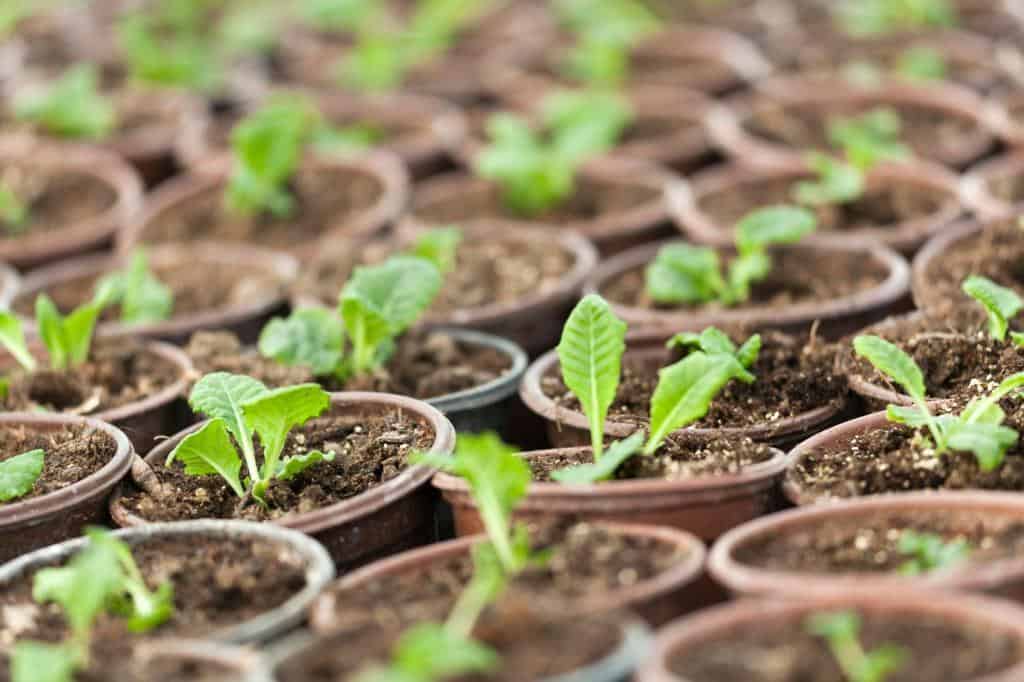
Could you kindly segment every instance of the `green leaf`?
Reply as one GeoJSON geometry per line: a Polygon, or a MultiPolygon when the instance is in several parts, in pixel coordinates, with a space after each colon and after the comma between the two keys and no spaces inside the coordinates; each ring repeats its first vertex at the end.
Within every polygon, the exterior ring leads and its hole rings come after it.
{"type": "Polygon", "coordinates": [[[997,468],[1003,461],[1006,451],[1017,443],[1019,437],[1017,432],[1011,428],[995,424],[978,422],[973,423],[957,420],[951,424],[948,430],[946,443],[948,448],[957,451],[970,452],[974,454],[982,471],[991,471],[997,468]]]}
{"type": "Polygon", "coordinates": [[[464,239],[463,231],[453,225],[448,227],[426,230],[418,236],[411,251],[412,255],[425,259],[434,264],[442,274],[447,274],[455,269],[458,248],[464,239]]]}
{"type": "Polygon", "coordinates": [[[900,56],[896,68],[898,74],[911,80],[928,82],[933,81],[942,81],[947,78],[948,66],[944,57],[939,51],[928,46],[921,45],[909,48],[900,56]]]}
{"type": "Polygon", "coordinates": [[[34,123],[50,134],[69,138],[100,139],[109,135],[116,127],[116,114],[113,104],[101,95],[98,90],[99,77],[95,66],[83,64],[74,66],[42,92],[26,91],[16,95],[13,104],[14,115],[17,119],[34,123]]]}
{"type": "Polygon", "coordinates": [[[36,320],[40,336],[48,351],[51,366],[55,369],[63,369],[67,367],[69,362],[69,352],[64,332],[63,319],[52,300],[46,294],[41,294],[36,298],[35,309],[36,320]]]}
{"type": "Polygon", "coordinates": [[[36,297],[36,320],[41,338],[48,351],[51,365],[54,369],[60,370],[79,365],[88,359],[96,323],[103,308],[104,302],[95,300],[83,304],[63,318],[53,301],[44,293],[36,297]]]}
{"type": "Polygon", "coordinates": [[[337,77],[344,86],[364,92],[383,92],[395,90],[402,84],[413,62],[410,45],[405,36],[398,33],[366,32],[360,36],[355,46],[337,66],[337,77]]]}
{"type": "Polygon", "coordinates": [[[183,438],[170,454],[164,464],[168,466],[176,459],[183,463],[186,474],[196,476],[218,474],[240,498],[245,495],[245,490],[240,481],[241,460],[229,436],[229,432],[226,422],[220,418],[214,418],[199,430],[183,438]]]}
{"type": "Polygon", "coordinates": [[[4,182],[0,181],[0,231],[9,235],[18,235],[23,233],[28,229],[30,216],[28,206],[20,200],[13,190],[8,187],[4,182]]]}
{"type": "Polygon", "coordinates": [[[595,483],[613,478],[616,471],[628,459],[642,450],[644,439],[644,432],[638,431],[627,438],[613,443],[603,455],[593,463],[576,465],[553,472],[550,476],[553,480],[566,485],[583,485],[595,483]]]}
{"type": "Polygon", "coordinates": [[[181,88],[201,92],[212,92],[223,80],[225,68],[212,44],[194,29],[166,26],[158,14],[136,12],[123,17],[117,25],[117,36],[120,50],[134,80],[159,87],[181,88]]]}
{"type": "Polygon", "coordinates": [[[846,118],[838,116],[828,122],[828,136],[831,144],[842,149],[848,162],[862,172],[867,172],[882,161],[903,160],[912,156],[910,149],[899,140],[902,128],[902,122],[898,113],[891,109],[879,107],[858,116],[846,118]]]}
{"type": "Polygon", "coordinates": [[[442,626],[429,623],[423,623],[412,627],[402,635],[397,642],[394,653],[394,661],[399,668],[424,675],[430,679],[438,679],[478,672],[486,672],[494,669],[498,662],[497,654],[489,648],[468,638],[456,636],[442,626]]]}
{"type": "Polygon", "coordinates": [[[320,125],[314,131],[312,137],[312,144],[317,151],[329,154],[350,154],[367,150],[381,143],[387,137],[381,128],[367,124],[354,124],[349,126],[339,127],[327,125],[320,125]]]}
{"type": "Polygon", "coordinates": [[[938,570],[948,569],[966,561],[970,553],[970,545],[962,539],[946,543],[941,536],[929,533],[919,533],[912,530],[904,530],[900,537],[898,548],[899,552],[910,558],[900,566],[900,573],[906,575],[919,575],[938,570]]]}
{"type": "Polygon", "coordinates": [[[0,346],[7,350],[24,369],[29,372],[35,372],[37,365],[35,358],[29,351],[25,338],[21,322],[14,313],[8,311],[0,310],[0,346]]]}
{"type": "Polygon", "coordinates": [[[150,591],[128,545],[102,528],[89,528],[86,533],[91,545],[102,545],[117,558],[119,571],[120,585],[117,593],[112,595],[107,604],[108,610],[126,618],[129,631],[137,633],[147,632],[167,621],[174,613],[174,587],[168,582],[164,582],[154,592],[150,591]]]}
{"type": "Polygon", "coordinates": [[[793,197],[798,204],[814,207],[849,203],[863,196],[866,181],[863,173],[855,167],[840,160],[819,152],[812,152],[806,160],[817,175],[816,181],[800,181],[794,186],[793,197]]]}
{"type": "MultiPolygon", "coordinates": [[[[245,403],[268,393],[269,389],[261,382],[250,377],[223,372],[216,372],[205,375],[193,386],[188,399],[189,404],[193,411],[213,419],[220,419],[242,449],[247,461],[253,451],[251,435],[246,426],[242,406],[245,403]]],[[[250,468],[251,477],[255,468],[254,463],[250,468]]]]}
{"type": "Polygon", "coordinates": [[[1004,341],[1009,327],[1009,321],[1019,313],[1024,307],[1024,301],[1013,290],[1003,287],[984,277],[973,275],[963,281],[962,290],[985,308],[988,314],[990,336],[1000,341],[1004,341]]]}
{"type": "Polygon", "coordinates": [[[344,329],[340,320],[332,311],[316,308],[301,308],[294,311],[286,318],[273,318],[263,329],[260,335],[258,346],[261,354],[284,365],[309,367],[315,376],[324,376],[336,373],[341,363],[344,344],[344,329]]]}
{"type": "Polygon", "coordinates": [[[665,245],[660,249],[655,258],[647,267],[645,273],[647,294],[658,303],[673,304],[701,303],[714,300],[726,289],[726,285],[720,273],[720,263],[718,255],[713,248],[705,247],[698,247],[682,243],[665,245]]]}
{"type": "Polygon", "coordinates": [[[311,451],[306,453],[285,458],[282,460],[280,469],[278,473],[275,477],[281,480],[288,480],[298,475],[307,469],[321,462],[330,462],[334,461],[335,457],[334,453],[326,453],[319,451],[311,451]]]}
{"type": "Polygon", "coordinates": [[[605,421],[619,384],[621,369],[621,360],[625,350],[626,323],[619,319],[605,300],[596,294],[590,294],[581,300],[575,307],[564,326],[557,351],[564,383],[580,402],[581,408],[588,419],[595,461],[599,462],[602,457],[605,421]]]}
{"type": "Polygon", "coordinates": [[[615,146],[634,117],[629,104],[621,95],[605,91],[560,91],[547,96],[543,99],[541,116],[546,129],[551,134],[554,152],[563,158],[581,161],[600,153],[606,152],[615,146]]]}
{"type": "Polygon", "coordinates": [[[121,309],[121,321],[130,324],[137,324],[161,321],[169,318],[173,309],[174,298],[173,291],[161,282],[149,268],[147,255],[143,249],[138,249],[133,253],[130,265],[126,268],[110,273],[97,282],[94,295],[94,301],[101,301],[105,307],[119,301],[121,309]]]}
{"type": "Polygon", "coordinates": [[[299,13],[305,21],[327,31],[358,31],[363,27],[376,15],[378,7],[377,0],[303,0],[299,7],[299,13]]]}
{"type": "Polygon", "coordinates": [[[901,669],[907,661],[908,653],[904,648],[893,645],[884,645],[866,655],[862,663],[854,668],[854,678],[856,682],[884,682],[889,675],[901,669]]]}
{"type": "Polygon", "coordinates": [[[830,639],[854,639],[858,637],[861,626],[861,617],[853,611],[839,611],[824,613],[814,614],[805,621],[805,628],[807,632],[813,635],[830,639]]]}
{"type": "Polygon", "coordinates": [[[596,36],[586,36],[572,46],[561,68],[562,73],[571,80],[593,87],[603,87],[610,88],[619,87],[627,78],[629,73],[630,57],[628,46],[617,40],[609,40],[596,36]]]}
{"type": "Polygon", "coordinates": [[[957,22],[957,13],[953,4],[948,0],[846,0],[837,7],[841,28],[848,34],[856,37],[886,35],[938,27],[954,27],[957,22]]]}
{"type": "Polygon", "coordinates": [[[762,337],[758,334],[754,334],[745,341],[735,354],[736,358],[744,368],[748,369],[756,363],[762,346],[762,337]]]}
{"type": "Polygon", "coordinates": [[[35,449],[4,460],[0,462],[0,503],[19,498],[31,491],[43,471],[45,452],[41,449],[35,449]]]}
{"type": "Polygon", "coordinates": [[[933,420],[933,416],[929,413],[917,407],[909,407],[894,405],[887,405],[887,420],[896,423],[905,424],[914,428],[920,428],[929,425],[933,420]]]}
{"type": "Polygon", "coordinates": [[[259,436],[263,448],[264,460],[260,478],[264,482],[278,475],[280,458],[289,432],[294,428],[323,413],[330,406],[330,395],[317,384],[309,383],[275,389],[244,403],[242,407],[247,427],[259,436]]]}
{"type": "Polygon", "coordinates": [[[893,344],[877,336],[862,335],[855,338],[853,342],[854,348],[857,355],[866,359],[880,372],[902,387],[909,396],[919,401],[925,400],[926,390],[922,372],[914,360],[901,349],[893,344]]]}
{"type": "Polygon", "coordinates": [[[73,648],[66,644],[51,644],[40,642],[21,640],[14,644],[10,658],[10,673],[12,682],[73,682],[73,676],[80,663],[79,658],[73,648]]]}
{"type": "Polygon", "coordinates": [[[736,242],[739,253],[743,255],[762,250],[772,245],[789,244],[795,243],[815,230],[817,221],[813,213],[804,208],[784,205],[777,205],[755,210],[744,216],[736,225],[736,242]]]}
{"type": "Polygon", "coordinates": [[[1010,335],[1011,341],[1017,346],[1024,346],[1024,333],[1010,331],[1010,335]]]}

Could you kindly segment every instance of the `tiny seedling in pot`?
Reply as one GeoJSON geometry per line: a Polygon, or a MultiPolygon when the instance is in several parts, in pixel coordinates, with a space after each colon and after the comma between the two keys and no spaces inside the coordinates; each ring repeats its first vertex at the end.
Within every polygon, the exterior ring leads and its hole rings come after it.
{"type": "Polygon", "coordinates": [[[853,342],[856,353],[867,360],[881,373],[903,388],[915,405],[911,407],[889,405],[887,409],[888,420],[923,430],[929,435],[918,437],[922,446],[937,456],[959,451],[973,453],[981,471],[991,471],[1000,466],[1007,451],[1018,442],[1018,432],[1004,425],[1005,413],[999,405],[999,401],[1024,387],[1024,373],[1015,374],[1002,381],[998,387],[987,396],[972,400],[959,415],[950,414],[934,415],[928,403],[923,373],[913,359],[897,346],[876,336],[857,336],[853,342]]]}
{"type": "Polygon", "coordinates": [[[899,552],[909,558],[900,566],[900,573],[912,576],[953,568],[963,563],[968,559],[971,549],[966,540],[960,539],[948,542],[944,542],[942,537],[931,533],[920,533],[906,529],[900,536],[898,547],[899,552]]]}
{"type": "Polygon", "coordinates": [[[98,91],[99,76],[96,67],[89,65],[79,65],[73,67],[57,80],[45,87],[42,91],[27,90],[14,96],[13,109],[15,118],[38,126],[47,133],[62,137],[84,139],[101,139],[109,135],[116,127],[117,117],[114,105],[98,91]]]}
{"type": "Polygon", "coordinates": [[[41,475],[44,467],[45,452],[41,449],[35,449],[30,451],[11,457],[0,462],[0,503],[5,503],[25,496],[30,492],[41,475]]]}
{"type": "Polygon", "coordinates": [[[816,614],[805,620],[805,629],[811,635],[825,639],[832,654],[847,682],[885,682],[890,675],[902,669],[908,663],[909,653],[901,647],[889,644],[883,645],[872,651],[866,651],[860,641],[861,617],[850,610],[816,614]]]}
{"type": "Polygon", "coordinates": [[[768,250],[773,245],[796,243],[816,228],[817,222],[814,214],[804,208],[781,205],[758,209],[744,216],[735,227],[737,255],[724,272],[717,252],[712,247],[699,247],[684,243],[676,243],[663,246],[645,272],[647,295],[655,302],[661,304],[702,304],[716,302],[728,306],[736,305],[749,299],[752,285],[768,276],[772,267],[772,260],[768,250]]]}
{"type": "Polygon", "coordinates": [[[984,307],[988,315],[989,331],[992,338],[1001,342],[1005,340],[1008,332],[1013,343],[1018,346],[1024,346],[1024,333],[1009,331],[1009,323],[1024,307],[1024,300],[1011,289],[999,285],[985,277],[973,275],[962,282],[962,290],[968,295],[984,307]]]}
{"type": "Polygon", "coordinates": [[[96,283],[96,297],[111,304],[119,304],[121,321],[128,324],[150,323],[168,319],[173,311],[174,299],[173,291],[166,285],[162,283],[150,269],[147,255],[143,249],[137,249],[132,255],[128,266],[107,275],[96,283]]]}

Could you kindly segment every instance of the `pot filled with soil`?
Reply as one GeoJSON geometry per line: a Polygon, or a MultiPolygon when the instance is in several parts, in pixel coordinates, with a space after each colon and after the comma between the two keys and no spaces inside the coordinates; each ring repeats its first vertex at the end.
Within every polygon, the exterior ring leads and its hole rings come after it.
{"type": "MultiPolygon", "coordinates": [[[[409,464],[408,457],[414,452],[448,453],[454,445],[454,428],[435,408],[406,397],[371,393],[327,394],[313,383],[270,391],[257,381],[237,374],[215,373],[205,377],[204,397],[196,397],[202,381],[192,389],[192,406],[208,415],[226,414],[218,396],[233,396],[237,406],[240,395],[252,398],[258,409],[279,410],[308,417],[287,419],[281,424],[298,425],[288,437],[268,440],[283,469],[259,467],[255,458],[264,448],[242,451],[252,472],[250,491],[235,477],[230,480],[214,475],[191,475],[180,458],[164,464],[187,438],[182,457],[192,450],[201,453],[228,451],[239,461],[220,417],[184,430],[153,449],[133,474],[132,484],[121,487],[111,501],[111,515],[120,526],[135,526],[164,521],[204,518],[228,518],[272,522],[310,534],[324,543],[339,566],[351,567],[428,541],[434,536],[433,498],[426,484],[433,471],[425,466],[409,464]]],[[[253,443],[251,434],[243,442],[253,443]]]]}
{"type": "Polygon", "coordinates": [[[56,144],[26,136],[8,136],[0,144],[0,193],[4,209],[0,218],[0,260],[23,269],[52,263],[73,255],[109,248],[117,232],[125,227],[129,218],[140,206],[142,199],[141,183],[133,170],[116,157],[92,148],[56,144]]]}
{"type": "Polygon", "coordinates": [[[984,162],[972,168],[963,176],[963,193],[980,217],[984,219],[1013,216],[1024,203],[1024,156],[1018,153],[1011,152],[984,162]]]}
{"type": "Polygon", "coordinates": [[[182,343],[199,329],[229,329],[246,341],[254,341],[267,320],[285,308],[287,289],[297,276],[298,265],[289,255],[241,244],[194,242],[190,244],[165,244],[132,254],[132,258],[114,258],[106,256],[83,257],[42,269],[25,278],[12,306],[20,316],[31,316],[37,295],[45,294],[52,298],[58,309],[64,313],[94,300],[102,285],[113,277],[140,277],[163,292],[158,298],[163,302],[151,315],[128,317],[125,304],[105,307],[99,317],[98,332],[101,336],[153,338],[182,343]]]}
{"type": "Polygon", "coordinates": [[[799,679],[833,682],[849,679],[846,674],[858,664],[885,671],[890,682],[920,682],[941,679],[953,682],[1010,682],[1024,674],[1020,640],[1024,635],[1024,612],[1010,602],[957,594],[900,592],[883,594],[863,593],[835,594],[795,601],[748,600],[725,605],[682,619],[659,633],[654,653],[636,677],[643,682],[782,682],[799,679]],[[845,645],[857,648],[857,657],[835,654],[845,645]],[[765,656],[776,663],[767,667],[765,656]]]}
{"type": "Polygon", "coordinates": [[[107,497],[115,485],[129,470],[134,453],[129,439],[116,428],[94,419],[79,416],[6,413],[0,415],[0,451],[6,481],[8,474],[15,474],[20,482],[16,489],[5,489],[5,502],[0,510],[0,533],[4,539],[0,559],[6,561],[31,551],[78,535],[84,526],[105,520],[107,497]]]}
{"type": "Polygon", "coordinates": [[[735,528],[720,539],[709,557],[709,572],[736,596],[781,596],[803,598],[812,595],[861,590],[884,595],[910,588],[979,591],[1018,600],[1024,589],[1024,567],[1015,550],[1024,535],[1024,508],[1015,495],[993,493],[945,492],[941,494],[919,493],[855,500],[788,511],[735,528]]]}

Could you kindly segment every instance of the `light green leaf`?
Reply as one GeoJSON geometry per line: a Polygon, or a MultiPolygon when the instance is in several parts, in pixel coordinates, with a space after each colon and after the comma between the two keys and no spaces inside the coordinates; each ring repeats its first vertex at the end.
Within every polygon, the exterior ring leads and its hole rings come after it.
{"type": "Polygon", "coordinates": [[[285,458],[282,460],[280,469],[278,473],[275,477],[281,480],[288,480],[296,476],[312,466],[322,462],[330,462],[334,461],[335,457],[334,453],[326,453],[314,450],[306,453],[285,458]]]}
{"type": "Polygon", "coordinates": [[[909,396],[919,401],[924,401],[926,394],[926,389],[922,372],[914,360],[901,349],[893,344],[877,336],[862,335],[855,338],[853,342],[854,348],[857,355],[866,359],[880,372],[901,386],[909,396]]]}
{"type": "Polygon", "coordinates": [[[969,452],[974,454],[982,471],[992,471],[1002,463],[1006,451],[1017,443],[1019,435],[1016,431],[1008,427],[990,423],[975,422],[971,423],[959,420],[952,423],[947,433],[947,445],[951,450],[969,452]]]}
{"type": "Polygon", "coordinates": [[[920,45],[909,48],[901,55],[896,66],[897,73],[904,77],[917,81],[941,81],[946,79],[948,71],[948,65],[941,52],[928,46],[920,45]]]}
{"type": "Polygon", "coordinates": [[[116,127],[117,117],[114,105],[99,92],[99,76],[97,68],[90,64],[81,64],[72,67],[57,80],[40,92],[29,90],[18,93],[13,102],[14,115],[19,120],[35,123],[48,133],[63,137],[89,139],[100,139],[109,135],[116,127]]]}
{"type": "Polygon", "coordinates": [[[36,298],[35,307],[35,313],[39,334],[48,351],[51,366],[55,369],[63,369],[67,367],[69,362],[69,353],[68,344],[65,336],[63,319],[52,300],[46,294],[41,294],[36,298]]]}
{"type": "Polygon", "coordinates": [[[1024,307],[1024,301],[1013,290],[999,285],[987,278],[973,275],[963,281],[962,290],[985,308],[988,314],[989,330],[992,337],[1000,341],[1004,341],[1009,327],[1009,321],[1019,313],[1024,307]]]}
{"type": "Polygon", "coordinates": [[[0,345],[8,351],[23,368],[29,372],[35,372],[38,363],[28,349],[21,322],[14,313],[8,311],[0,310],[0,345]]]}
{"type": "Polygon", "coordinates": [[[243,453],[252,451],[251,437],[246,426],[242,408],[242,404],[270,392],[263,383],[250,377],[223,372],[216,372],[205,375],[195,384],[190,393],[188,401],[193,411],[213,419],[222,419],[227,429],[243,449],[243,453]]]}
{"type": "Polygon", "coordinates": [[[726,289],[726,285],[720,273],[720,263],[718,255],[713,248],[699,247],[681,243],[667,245],[661,248],[655,258],[647,267],[645,273],[647,294],[657,303],[672,304],[701,303],[714,300],[726,289]]]}
{"type": "Polygon", "coordinates": [[[457,636],[441,625],[429,623],[424,623],[414,626],[400,637],[395,647],[394,656],[395,663],[399,668],[410,672],[415,671],[429,679],[440,679],[477,672],[486,672],[494,669],[498,662],[498,656],[493,650],[469,638],[457,636]]]}
{"type": "Polygon", "coordinates": [[[773,245],[796,243],[804,237],[814,231],[817,225],[817,220],[814,214],[805,208],[783,205],[777,205],[755,210],[744,216],[736,225],[736,244],[741,255],[761,250],[773,245]]]}
{"type": "Polygon", "coordinates": [[[78,655],[69,644],[51,644],[33,641],[22,640],[15,643],[11,651],[10,664],[10,673],[12,682],[73,682],[74,672],[79,665],[78,655]]]}
{"type": "Polygon", "coordinates": [[[770,272],[772,264],[771,259],[765,251],[754,250],[737,256],[730,264],[728,274],[728,288],[725,302],[731,304],[749,300],[752,284],[764,279],[770,272]]]}
{"type": "Polygon", "coordinates": [[[315,376],[329,375],[337,371],[342,360],[344,341],[344,329],[340,320],[332,311],[316,308],[301,308],[294,311],[286,318],[273,318],[262,330],[258,345],[261,354],[280,363],[292,366],[299,365],[309,367],[315,376]]]}
{"type": "Polygon", "coordinates": [[[240,481],[241,460],[229,436],[226,422],[220,418],[214,418],[199,430],[185,437],[170,454],[164,464],[168,466],[176,459],[182,462],[186,474],[196,476],[218,474],[240,498],[245,495],[245,491],[240,481]]]}
{"type": "Polygon", "coordinates": [[[4,460],[0,462],[0,503],[19,498],[31,491],[43,471],[45,452],[41,449],[35,449],[4,460]]]}
{"type": "Polygon", "coordinates": [[[546,96],[541,104],[541,116],[546,129],[551,135],[554,151],[563,158],[580,161],[609,150],[615,146],[632,119],[632,112],[629,104],[621,95],[603,90],[583,90],[579,91],[559,91],[546,96]]]}
{"type": "Polygon", "coordinates": [[[455,268],[457,251],[464,238],[462,230],[453,226],[427,230],[418,236],[412,248],[412,255],[425,259],[433,263],[442,274],[447,274],[455,268]]]}
{"type": "Polygon", "coordinates": [[[310,383],[275,389],[244,403],[242,407],[247,427],[259,436],[263,448],[264,460],[260,478],[264,482],[277,474],[281,454],[290,431],[324,412],[330,404],[330,395],[317,384],[310,383]]]}
{"type": "Polygon", "coordinates": [[[902,575],[919,575],[938,570],[948,569],[966,561],[970,553],[970,546],[965,540],[958,540],[946,543],[941,536],[929,533],[919,533],[909,529],[903,531],[899,540],[898,549],[901,554],[911,557],[899,567],[902,575]]]}
{"type": "Polygon", "coordinates": [[[644,439],[643,431],[638,431],[627,438],[613,443],[603,455],[593,463],[583,464],[573,466],[553,472],[550,476],[553,480],[566,485],[585,485],[611,479],[620,466],[631,457],[642,450],[644,439]]]}
{"type": "Polygon", "coordinates": [[[793,188],[793,199],[800,204],[813,207],[848,203],[863,196],[866,181],[863,173],[853,166],[830,156],[819,152],[813,152],[808,155],[808,163],[818,176],[815,181],[800,181],[793,188]]]}
{"type": "Polygon", "coordinates": [[[168,319],[173,309],[174,296],[172,290],[160,281],[149,269],[148,258],[144,250],[137,248],[128,267],[108,274],[98,282],[95,288],[94,301],[101,301],[104,306],[119,302],[121,309],[121,321],[130,324],[149,323],[168,319]]]}
{"type": "Polygon", "coordinates": [[[896,423],[905,424],[914,428],[924,427],[933,421],[933,416],[917,407],[898,406],[889,404],[886,409],[888,421],[896,423]]]}
{"type": "Polygon", "coordinates": [[[762,337],[758,334],[754,334],[745,341],[735,354],[737,359],[744,368],[749,369],[757,361],[762,345],[762,337]]]}

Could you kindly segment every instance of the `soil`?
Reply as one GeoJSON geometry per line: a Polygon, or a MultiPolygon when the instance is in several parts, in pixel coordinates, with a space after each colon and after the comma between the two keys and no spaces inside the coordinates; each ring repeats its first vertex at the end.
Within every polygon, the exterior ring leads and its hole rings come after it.
{"type": "MultiPolygon", "coordinates": [[[[736,428],[765,426],[829,405],[839,406],[843,403],[847,389],[845,381],[833,371],[836,346],[776,332],[762,334],[762,348],[757,360],[749,370],[758,378],[752,385],[732,380],[714,399],[707,415],[693,425],[698,428],[736,428]]],[[[658,370],[678,359],[676,353],[663,349],[627,352],[624,358],[620,383],[609,413],[609,421],[648,425],[650,416],[650,401],[658,382],[658,370]]],[[[561,408],[579,412],[581,405],[563,383],[558,363],[541,380],[541,391],[561,408]]]]}
{"type": "Polygon", "coordinates": [[[20,368],[3,378],[10,382],[5,395],[0,400],[0,411],[31,411],[42,410],[87,415],[95,414],[141,401],[172,385],[181,379],[182,369],[163,357],[145,348],[143,344],[129,340],[114,344],[110,343],[97,345],[86,364],[63,371],[40,369],[30,374],[20,368]]]}
{"type": "MultiPolygon", "coordinates": [[[[397,411],[364,417],[319,417],[290,432],[282,457],[318,450],[336,455],[334,460],[313,465],[290,480],[272,482],[266,493],[268,507],[263,507],[250,498],[239,499],[218,475],[187,476],[178,460],[168,468],[157,462],[151,466],[163,490],[160,495],[138,490],[127,490],[121,501],[127,510],[149,521],[167,521],[206,518],[231,518],[256,521],[277,520],[289,514],[309,512],[349,499],[396,477],[406,468],[411,452],[429,449],[435,434],[422,423],[397,411]]],[[[257,459],[262,462],[262,453],[257,446],[257,459]]]]}
{"type": "Polygon", "coordinates": [[[216,372],[227,372],[246,375],[262,382],[270,388],[277,388],[315,381],[312,371],[305,367],[284,365],[261,355],[254,349],[244,347],[236,335],[230,332],[219,332],[201,331],[193,334],[184,350],[190,358],[198,376],[216,372]]]}
{"type": "Polygon", "coordinates": [[[28,211],[29,221],[24,225],[15,225],[0,219],[0,242],[10,239],[16,239],[26,234],[35,234],[69,228],[86,221],[95,219],[113,207],[117,198],[114,188],[95,175],[72,171],[50,171],[42,172],[32,166],[6,162],[0,170],[0,186],[5,187],[19,199],[28,211]]]}
{"type": "MultiPolygon", "coordinates": [[[[130,634],[123,619],[107,614],[99,616],[94,629],[94,666],[105,673],[110,665],[126,680],[135,680],[124,660],[134,644],[145,638],[176,636],[200,637],[222,627],[229,627],[277,608],[306,586],[305,566],[301,557],[277,544],[261,540],[224,540],[191,536],[148,540],[133,547],[133,556],[151,589],[168,580],[174,587],[174,613],[168,621],[144,636],[130,634]]],[[[53,604],[39,606],[32,600],[32,580],[25,576],[6,588],[0,600],[0,642],[7,643],[22,639],[56,642],[66,637],[67,627],[62,610],[53,604]]],[[[83,680],[109,680],[97,671],[96,677],[83,676],[83,680]]],[[[182,667],[168,661],[171,670],[182,667]]]]}
{"type": "MultiPolygon", "coordinates": [[[[752,286],[750,299],[741,308],[783,309],[788,306],[832,302],[879,286],[886,278],[888,273],[882,265],[860,253],[820,250],[811,257],[806,249],[773,249],[773,268],[768,277],[752,286]]],[[[689,310],[707,312],[726,309],[717,302],[694,305],[668,305],[655,303],[645,293],[644,266],[623,272],[615,279],[604,285],[601,293],[612,302],[627,306],[667,310],[689,310]]]]}
{"type": "MultiPolygon", "coordinates": [[[[730,629],[727,638],[719,637],[678,652],[668,660],[670,670],[691,682],[842,682],[846,680],[824,640],[806,633],[802,619],[788,622],[776,619],[748,624],[730,629]]],[[[863,623],[859,638],[868,652],[887,644],[895,644],[907,650],[908,660],[899,670],[888,675],[885,682],[966,682],[1003,670],[1024,658],[1018,639],[1004,631],[959,625],[937,617],[910,613],[898,616],[862,613],[863,623]]]]}
{"type": "Polygon", "coordinates": [[[0,460],[4,460],[35,449],[43,449],[45,453],[43,471],[30,492],[16,500],[21,501],[55,492],[82,480],[103,468],[116,454],[117,445],[109,435],[86,426],[70,426],[51,431],[44,431],[27,426],[11,425],[0,425],[0,460]]]}
{"type": "Polygon", "coordinates": [[[898,571],[909,557],[899,551],[900,538],[906,530],[940,536],[945,543],[966,541],[970,549],[966,562],[951,569],[957,571],[1019,556],[1024,549],[1024,523],[1008,517],[990,514],[937,511],[924,511],[919,509],[912,512],[892,512],[843,517],[787,529],[771,537],[761,537],[738,547],[735,557],[739,562],[766,570],[821,574],[842,573],[885,573],[898,571]]]}

